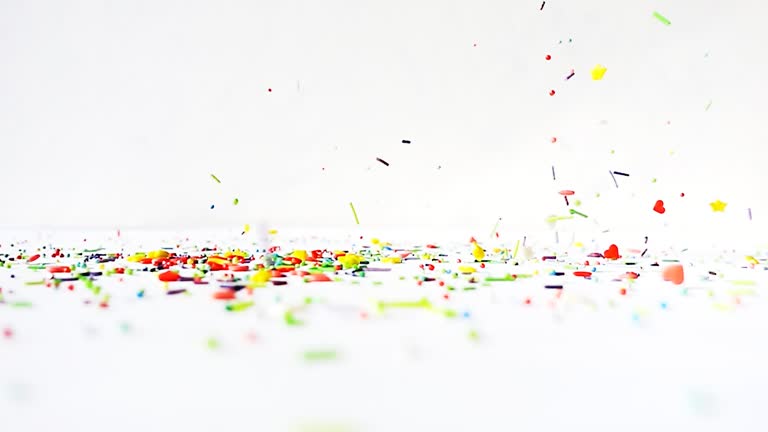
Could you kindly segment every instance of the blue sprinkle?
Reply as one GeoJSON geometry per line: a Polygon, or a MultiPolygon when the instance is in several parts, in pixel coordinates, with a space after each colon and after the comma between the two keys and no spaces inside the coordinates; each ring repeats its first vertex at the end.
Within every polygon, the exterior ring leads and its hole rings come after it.
{"type": "Polygon", "coordinates": [[[469,311],[465,311],[463,314],[463,317],[466,318],[470,318],[471,315],[469,311]]]}
{"type": "Polygon", "coordinates": [[[145,291],[144,290],[140,290],[137,294],[138,299],[139,298],[143,298],[144,296],[145,291]]]}
{"type": "Polygon", "coordinates": [[[661,302],[660,306],[661,306],[662,309],[666,309],[667,307],[667,303],[665,302],[661,302]]]}
{"type": "Polygon", "coordinates": [[[210,209],[214,209],[215,205],[212,204],[210,207],[210,209]]]}

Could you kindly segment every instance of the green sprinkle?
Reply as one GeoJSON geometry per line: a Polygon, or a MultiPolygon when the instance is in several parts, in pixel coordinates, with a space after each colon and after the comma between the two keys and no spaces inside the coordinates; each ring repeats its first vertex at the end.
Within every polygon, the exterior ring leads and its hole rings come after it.
{"type": "Polygon", "coordinates": [[[237,205],[239,204],[239,200],[238,198],[234,198],[233,203],[233,205],[237,205]]]}
{"type": "Polygon", "coordinates": [[[34,285],[43,285],[45,284],[45,280],[41,280],[39,281],[29,281],[25,282],[25,285],[31,286],[34,285]]]}
{"type": "Polygon", "coordinates": [[[585,218],[588,218],[588,216],[574,209],[570,209],[569,211],[571,215],[575,214],[581,216],[585,218]]]}
{"type": "Polygon", "coordinates": [[[44,265],[30,265],[29,264],[28,269],[35,270],[41,270],[46,268],[46,266],[44,265]]]}
{"type": "Polygon", "coordinates": [[[214,174],[210,174],[210,175],[213,179],[214,180],[218,183],[221,184],[221,182],[219,178],[215,175],[214,174]]]}
{"type": "Polygon", "coordinates": [[[360,223],[356,211],[352,202],[349,203],[351,209],[353,213],[354,218],[357,225],[361,224],[360,223]]]}
{"type": "Polygon", "coordinates": [[[305,361],[327,361],[334,360],[338,358],[338,353],[334,350],[312,350],[303,352],[303,357],[305,361]]]}
{"type": "Polygon", "coordinates": [[[17,301],[9,304],[11,305],[9,306],[16,308],[29,308],[33,306],[33,303],[28,301],[17,301]]]}
{"type": "Polygon", "coordinates": [[[227,311],[236,312],[238,312],[246,310],[254,305],[254,301],[244,301],[240,302],[232,303],[226,305],[225,307],[227,311]]]}
{"type": "Polygon", "coordinates": [[[305,325],[303,321],[299,320],[293,315],[292,311],[286,311],[284,314],[284,320],[287,325],[294,326],[298,326],[305,325]]]}
{"type": "Polygon", "coordinates": [[[486,277],[484,280],[487,282],[509,282],[517,280],[514,278],[511,275],[507,275],[504,277],[486,277]]]}
{"type": "Polygon", "coordinates": [[[661,22],[666,25],[671,25],[671,23],[667,18],[663,16],[659,13],[655,11],[653,12],[653,16],[659,20],[661,22]]]}
{"type": "Polygon", "coordinates": [[[450,309],[445,309],[440,312],[447,318],[454,318],[459,315],[457,314],[459,313],[454,310],[450,309]]]}
{"type": "Polygon", "coordinates": [[[215,338],[211,337],[207,339],[206,344],[207,348],[211,350],[214,350],[219,348],[220,346],[220,342],[215,338]]]}
{"type": "Polygon", "coordinates": [[[427,298],[423,298],[418,301],[387,302],[379,302],[378,305],[380,309],[389,308],[431,308],[432,306],[427,298]]]}
{"type": "Polygon", "coordinates": [[[479,340],[479,335],[477,331],[473,329],[469,331],[468,336],[470,340],[475,341],[479,340]]]}

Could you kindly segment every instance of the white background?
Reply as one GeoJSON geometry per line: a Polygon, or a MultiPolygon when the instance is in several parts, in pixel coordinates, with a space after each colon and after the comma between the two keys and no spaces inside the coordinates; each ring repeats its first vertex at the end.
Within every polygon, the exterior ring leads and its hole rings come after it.
{"type": "Polygon", "coordinates": [[[724,240],[766,227],[768,203],[764,189],[765,100],[768,95],[764,6],[760,1],[548,1],[541,12],[539,1],[128,1],[4,1],[0,2],[0,180],[3,185],[0,226],[157,227],[233,226],[264,221],[270,226],[352,225],[351,200],[365,226],[457,226],[488,233],[498,217],[505,218],[501,229],[543,229],[545,216],[568,211],[557,190],[574,189],[590,219],[569,227],[578,230],[605,229],[643,231],[657,229],[694,239],[720,228],[724,240]],[[598,62],[609,68],[603,81],[591,81],[590,71],[598,62]],[[719,198],[729,204],[724,214],[713,214],[707,204],[719,198]],[[609,175],[610,169],[631,173],[616,189],[609,175]],[[668,212],[661,217],[651,210],[656,199],[666,200],[668,212]],[[667,27],[651,16],[655,9],[673,21],[667,27]],[[218,174],[224,184],[215,184],[208,174],[218,174]],[[550,166],[555,165],[558,181],[552,182],[550,166]],[[388,168],[375,161],[376,156],[391,162],[388,168]],[[752,208],[754,220],[748,225],[747,208],[752,208]],[[573,67],[576,73],[567,83],[564,78],[573,67]]]}

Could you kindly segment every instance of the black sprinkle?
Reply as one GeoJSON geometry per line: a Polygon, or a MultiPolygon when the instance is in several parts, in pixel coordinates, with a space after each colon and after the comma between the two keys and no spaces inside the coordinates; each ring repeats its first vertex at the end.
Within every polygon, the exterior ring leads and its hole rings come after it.
{"type": "Polygon", "coordinates": [[[561,285],[545,285],[545,288],[548,289],[563,289],[563,286],[561,285]]]}
{"type": "Polygon", "coordinates": [[[624,176],[628,177],[630,175],[622,172],[614,171],[613,171],[613,174],[624,176]]]}
{"type": "Polygon", "coordinates": [[[389,166],[390,164],[382,159],[377,157],[376,160],[385,165],[385,166],[389,166]]]}
{"type": "Polygon", "coordinates": [[[647,251],[647,249],[646,249],[642,252],[641,256],[644,256],[647,251]]]}
{"type": "Polygon", "coordinates": [[[171,290],[167,291],[167,295],[173,295],[182,293],[188,291],[185,289],[174,289],[176,290],[171,290]]]}
{"type": "Polygon", "coordinates": [[[402,140],[402,143],[405,144],[411,144],[411,141],[409,140],[402,140]]]}
{"type": "Polygon", "coordinates": [[[716,277],[717,273],[712,271],[711,271],[707,272],[711,275],[715,275],[716,277]]]}
{"type": "Polygon", "coordinates": [[[545,1],[543,1],[541,6],[540,11],[543,10],[545,3],[545,1]]]}

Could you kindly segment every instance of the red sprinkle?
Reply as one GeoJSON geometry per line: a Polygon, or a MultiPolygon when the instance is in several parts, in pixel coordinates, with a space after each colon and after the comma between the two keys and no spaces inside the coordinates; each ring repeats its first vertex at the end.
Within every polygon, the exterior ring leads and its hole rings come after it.
{"type": "Polygon", "coordinates": [[[589,277],[593,274],[591,272],[585,271],[577,271],[573,273],[573,274],[578,277],[589,277]]]}
{"type": "Polygon", "coordinates": [[[168,282],[172,282],[177,281],[180,279],[180,275],[178,273],[171,271],[165,271],[167,272],[159,273],[158,277],[160,281],[168,282]]]}
{"type": "Polygon", "coordinates": [[[233,290],[229,289],[224,289],[218,291],[213,294],[213,298],[215,299],[224,300],[228,300],[235,299],[235,294],[237,293],[233,290]]]}
{"type": "Polygon", "coordinates": [[[551,58],[551,55],[546,55],[545,58],[547,60],[551,60],[552,56],[551,58]]]}
{"type": "Polygon", "coordinates": [[[70,267],[66,266],[51,266],[47,268],[48,271],[52,273],[68,273],[71,271],[70,267]]]}
{"type": "Polygon", "coordinates": [[[40,258],[40,254],[36,254],[28,258],[28,262],[33,262],[40,258]]]}
{"type": "Polygon", "coordinates": [[[556,92],[554,91],[556,90],[550,90],[549,94],[550,96],[554,96],[556,92]]]}
{"type": "Polygon", "coordinates": [[[238,272],[247,271],[249,270],[249,266],[247,265],[229,265],[228,267],[229,271],[238,272]]]}

